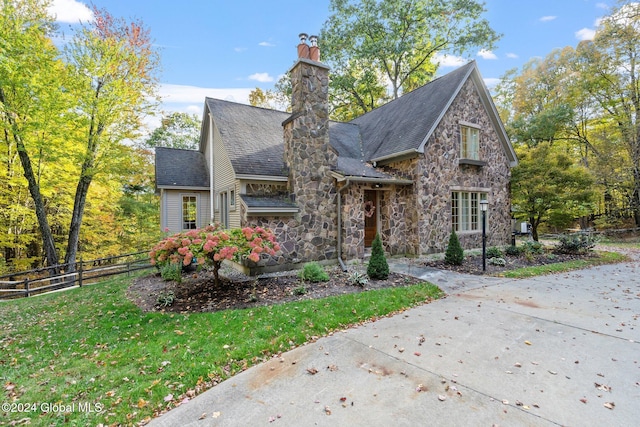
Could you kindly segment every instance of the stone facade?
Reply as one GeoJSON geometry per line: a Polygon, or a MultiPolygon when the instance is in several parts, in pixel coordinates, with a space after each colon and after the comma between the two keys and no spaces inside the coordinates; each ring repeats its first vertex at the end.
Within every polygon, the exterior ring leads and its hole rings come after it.
{"type": "MultiPolygon", "coordinates": [[[[411,176],[415,184],[405,199],[400,197],[392,209],[396,219],[405,218],[407,248],[413,247],[420,254],[444,252],[452,228],[451,207],[451,191],[473,191],[488,190],[487,245],[508,244],[511,232],[511,220],[509,191],[510,171],[509,162],[499,141],[495,130],[472,81],[467,80],[425,147],[424,155],[418,158],[389,164],[393,169],[411,176]],[[486,163],[482,166],[459,164],[460,156],[459,130],[461,122],[473,123],[480,127],[480,159],[486,163]],[[406,205],[402,208],[403,200],[406,205]]],[[[465,249],[476,248],[482,246],[481,231],[458,232],[461,244],[465,249]]],[[[390,227],[389,236],[398,235],[388,240],[389,252],[402,253],[402,246],[397,246],[401,235],[390,227]]]]}
{"type": "Polygon", "coordinates": [[[329,68],[320,63],[306,59],[299,59],[290,71],[292,88],[292,115],[284,124],[284,148],[285,164],[290,172],[288,185],[291,196],[298,206],[300,212],[294,217],[297,223],[295,249],[293,250],[302,261],[335,259],[337,251],[337,194],[335,181],[330,172],[337,166],[337,154],[329,143],[328,76],[329,68]]]}

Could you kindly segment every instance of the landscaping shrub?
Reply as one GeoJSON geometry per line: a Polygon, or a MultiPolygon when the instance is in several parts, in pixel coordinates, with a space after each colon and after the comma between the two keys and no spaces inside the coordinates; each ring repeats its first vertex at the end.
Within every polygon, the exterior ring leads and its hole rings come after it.
{"type": "Polygon", "coordinates": [[[599,242],[597,237],[582,233],[575,233],[577,234],[564,235],[560,236],[558,244],[554,248],[555,252],[567,254],[581,254],[589,252],[599,242]]]}
{"type": "Polygon", "coordinates": [[[358,286],[363,287],[368,283],[368,276],[363,273],[357,272],[353,272],[349,275],[348,279],[349,283],[354,286],[358,286]]]}
{"type": "Polygon", "coordinates": [[[151,264],[159,267],[161,274],[166,265],[174,264],[188,266],[196,259],[199,267],[205,264],[213,265],[214,271],[215,284],[219,285],[219,277],[218,273],[223,259],[238,261],[245,259],[258,263],[262,253],[273,255],[280,249],[274,235],[270,230],[259,227],[249,227],[225,230],[217,224],[208,226],[202,229],[196,229],[166,237],[155,246],[150,253],[151,264]]]}
{"type": "Polygon", "coordinates": [[[174,281],[181,284],[182,272],[182,264],[178,263],[170,262],[166,262],[168,263],[163,263],[160,267],[160,273],[162,278],[167,281],[174,281]]]}
{"type": "Polygon", "coordinates": [[[492,247],[487,248],[486,253],[487,258],[501,258],[504,256],[503,252],[500,248],[496,246],[492,246],[492,247]]]}
{"type": "Polygon", "coordinates": [[[310,262],[305,264],[301,270],[298,275],[302,280],[313,282],[324,282],[329,280],[329,276],[320,264],[314,262],[310,262]]]}
{"type": "Polygon", "coordinates": [[[506,261],[504,258],[500,257],[493,257],[488,260],[489,264],[499,266],[506,266],[506,261]]]}
{"type": "Polygon", "coordinates": [[[384,280],[388,278],[389,274],[389,267],[385,257],[380,236],[377,232],[372,244],[372,253],[367,268],[367,275],[372,279],[384,280]]]}
{"type": "Polygon", "coordinates": [[[460,244],[459,240],[454,230],[453,232],[452,230],[449,240],[445,253],[445,263],[453,265],[462,265],[464,258],[464,251],[460,244]]]}
{"type": "Polygon", "coordinates": [[[522,253],[522,249],[519,247],[515,245],[511,245],[507,247],[506,246],[505,253],[506,255],[513,256],[520,256],[522,253]]]}
{"type": "Polygon", "coordinates": [[[536,241],[529,240],[529,241],[524,242],[523,246],[523,250],[525,254],[539,255],[544,253],[544,248],[542,244],[536,241]]]}

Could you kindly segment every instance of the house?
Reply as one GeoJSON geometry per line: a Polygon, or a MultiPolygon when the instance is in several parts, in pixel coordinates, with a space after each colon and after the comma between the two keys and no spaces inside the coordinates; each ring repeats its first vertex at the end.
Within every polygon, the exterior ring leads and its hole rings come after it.
{"type": "Polygon", "coordinates": [[[380,233],[386,251],[390,254],[425,254],[445,251],[452,228],[456,231],[464,248],[480,247],[482,243],[480,200],[487,199],[487,245],[508,244],[511,234],[511,217],[509,192],[510,168],[517,164],[517,158],[490,96],[474,61],[347,123],[329,121],[328,104],[329,67],[318,61],[318,47],[303,40],[298,47],[299,57],[290,70],[292,89],[292,113],[270,110],[206,97],[199,151],[158,148],[156,152],[156,182],[161,200],[161,226],[172,231],[201,227],[212,221],[220,222],[226,227],[263,226],[274,230],[282,249],[280,256],[260,261],[263,267],[272,268],[310,260],[329,261],[363,258],[376,233],[380,233]]]}

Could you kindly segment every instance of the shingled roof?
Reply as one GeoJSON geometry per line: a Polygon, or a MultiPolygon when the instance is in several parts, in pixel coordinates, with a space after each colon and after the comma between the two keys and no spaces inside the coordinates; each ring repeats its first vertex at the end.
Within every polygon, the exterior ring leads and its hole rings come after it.
{"type": "MultiPolygon", "coordinates": [[[[344,177],[360,177],[376,179],[393,179],[393,177],[373,167],[370,163],[421,151],[430,136],[469,77],[473,77],[486,106],[494,112],[492,119],[513,165],[517,161],[489,94],[480,77],[474,60],[467,64],[431,82],[347,123],[329,121],[329,142],[338,154],[338,164],[335,172],[344,177]]],[[[291,117],[291,113],[256,107],[207,97],[204,105],[211,114],[220,134],[236,175],[255,176],[286,177],[282,123],[291,117]]],[[[186,175],[176,176],[170,172],[162,171],[169,177],[186,181],[186,175]]],[[[174,166],[185,162],[184,157],[175,158],[174,166]]]]}
{"type": "Polygon", "coordinates": [[[183,149],[178,149],[162,147],[157,147],[155,151],[155,166],[156,188],[181,188],[190,187],[209,188],[209,173],[204,155],[199,151],[183,149]]]}
{"type": "Polygon", "coordinates": [[[373,160],[418,150],[425,138],[433,131],[460,89],[475,66],[473,61],[423,86],[369,112],[355,119],[351,123],[358,125],[364,145],[364,154],[366,159],[373,160]]]}
{"type": "Polygon", "coordinates": [[[284,167],[284,151],[282,122],[289,117],[290,113],[267,109],[211,98],[206,98],[205,103],[213,117],[236,174],[249,175],[288,176],[284,167]]]}

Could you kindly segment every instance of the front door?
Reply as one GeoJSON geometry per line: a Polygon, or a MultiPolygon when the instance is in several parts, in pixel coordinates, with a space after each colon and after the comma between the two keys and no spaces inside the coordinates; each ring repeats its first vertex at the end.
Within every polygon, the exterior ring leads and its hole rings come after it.
{"type": "Polygon", "coordinates": [[[377,221],[378,214],[377,209],[378,205],[377,200],[377,192],[372,190],[365,190],[364,195],[364,207],[363,207],[365,223],[365,247],[371,247],[376,234],[378,230],[377,221]]]}

